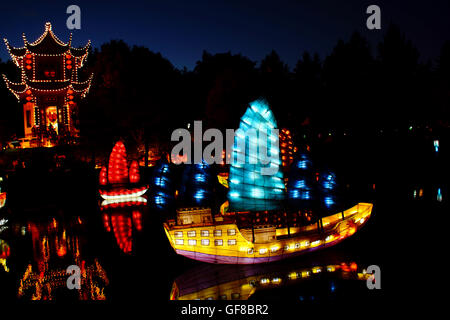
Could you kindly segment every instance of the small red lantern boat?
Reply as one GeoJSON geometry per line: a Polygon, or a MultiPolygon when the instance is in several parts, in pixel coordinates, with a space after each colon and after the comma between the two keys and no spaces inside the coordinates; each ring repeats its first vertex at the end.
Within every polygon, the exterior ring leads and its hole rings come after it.
{"type": "Polygon", "coordinates": [[[118,141],[115,145],[111,153],[109,160],[108,167],[103,166],[100,172],[99,181],[101,186],[99,192],[102,198],[106,200],[123,200],[142,196],[148,191],[148,185],[139,184],[140,180],[139,166],[137,161],[132,161],[129,167],[128,164],[125,146],[122,141],[118,141]]]}

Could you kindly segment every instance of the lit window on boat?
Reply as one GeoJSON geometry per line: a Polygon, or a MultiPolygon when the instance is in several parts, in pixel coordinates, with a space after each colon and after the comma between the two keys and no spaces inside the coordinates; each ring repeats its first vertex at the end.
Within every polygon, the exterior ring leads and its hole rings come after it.
{"type": "Polygon", "coordinates": [[[301,244],[301,247],[306,247],[310,245],[310,243],[307,239],[305,242],[304,240],[301,244]]]}
{"type": "Polygon", "coordinates": [[[227,232],[228,236],[232,236],[236,235],[236,230],[234,229],[228,229],[227,232]]]}
{"type": "Polygon", "coordinates": [[[321,244],[321,240],[315,240],[317,241],[313,241],[311,244],[312,247],[317,246],[321,244]]]}
{"type": "Polygon", "coordinates": [[[233,300],[237,300],[240,299],[240,294],[238,293],[233,293],[232,292],[231,297],[233,300]]]}
{"type": "Polygon", "coordinates": [[[223,244],[223,240],[221,239],[216,239],[214,242],[215,246],[222,246],[223,244]]]}
{"type": "Polygon", "coordinates": [[[229,239],[228,242],[228,246],[236,245],[237,243],[236,239],[229,239]]]}
{"type": "Polygon", "coordinates": [[[313,273],[320,273],[322,270],[322,268],[320,267],[315,267],[312,269],[313,273]]]}
{"type": "Polygon", "coordinates": [[[204,237],[208,237],[209,235],[209,230],[201,230],[201,236],[204,237]]]}
{"type": "Polygon", "coordinates": [[[197,245],[196,244],[196,240],[194,239],[189,239],[188,241],[188,245],[193,246],[197,245]]]}
{"type": "Polygon", "coordinates": [[[281,278],[277,277],[272,279],[272,283],[276,283],[277,284],[281,282],[281,278]]]}
{"type": "Polygon", "coordinates": [[[276,252],[277,250],[278,252],[279,247],[272,247],[271,250],[272,253],[276,252]]]}
{"type": "Polygon", "coordinates": [[[181,231],[176,231],[175,233],[174,231],[174,236],[177,238],[182,238],[183,236],[183,232],[181,231]]]}
{"type": "Polygon", "coordinates": [[[270,280],[267,278],[262,278],[260,281],[261,284],[266,284],[270,283],[270,280]]]}
{"type": "Polygon", "coordinates": [[[220,295],[219,298],[219,300],[227,300],[227,295],[220,295]]]}
{"type": "Polygon", "coordinates": [[[204,300],[214,300],[213,297],[208,297],[204,300]]]}
{"type": "Polygon", "coordinates": [[[295,243],[295,249],[296,249],[300,248],[300,243],[295,243]]]}
{"type": "Polygon", "coordinates": [[[249,254],[253,254],[254,252],[253,248],[249,248],[247,252],[249,254]]]}
{"type": "Polygon", "coordinates": [[[291,272],[288,276],[289,279],[294,280],[298,278],[299,276],[300,275],[296,272],[291,272]]]}
{"type": "Polygon", "coordinates": [[[196,235],[196,231],[188,231],[187,234],[188,237],[195,237],[196,235]]]}
{"type": "Polygon", "coordinates": [[[268,251],[268,249],[266,248],[263,248],[259,249],[259,254],[262,255],[267,253],[268,251]]]}
{"type": "Polygon", "coordinates": [[[176,239],[175,242],[176,245],[183,245],[184,243],[185,242],[181,239],[176,239]]]}
{"type": "Polygon", "coordinates": [[[335,267],[330,265],[331,266],[327,266],[327,271],[330,272],[334,272],[335,271],[335,267]]]}
{"type": "Polygon", "coordinates": [[[214,235],[215,237],[219,237],[222,236],[222,230],[214,230],[214,235]]]}
{"type": "Polygon", "coordinates": [[[205,246],[209,246],[210,241],[208,240],[210,239],[202,239],[201,242],[202,245],[205,246]]]}
{"type": "Polygon", "coordinates": [[[284,248],[285,251],[287,251],[291,248],[290,247],[289,245],[285,245],[284,248]]]}

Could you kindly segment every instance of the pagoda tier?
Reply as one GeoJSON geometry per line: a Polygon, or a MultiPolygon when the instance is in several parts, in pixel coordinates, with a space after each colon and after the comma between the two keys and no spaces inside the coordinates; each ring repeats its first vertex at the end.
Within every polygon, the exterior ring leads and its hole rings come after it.
{"type": "Polygon", "coordinates": [[[9,81],[5,75],[3,75],[4,80],[9,90],[16,96],[19,101],[23,101],[27,97],[30,95],[26,92],[31,89],[32,96],[36,97],[40,95],[57,94],[65,96],[69,90],[73,91],[72,95],[83,98],[86,96],[90,88],[91,83],[93,76],[89,77],[87,81],[81,82],[77,82],[69,80],[57,81],[35,81],[31,80],[24,76],[21,83],[16,83],[9,81]]]}
{"type": "Polygon", "coordinates": [[[61,143],[71,143],[79,137],[78,109],[77,104],[78,100],[86,96],[91,85],[92,75],[85,81],[78,80],[78,71],[86,61],[90,46],[90,40],[83,48],[72,48],[72,34],[67,43],[62,42],[53,32],[51,25],[48,21],[45,25],[45,32],[35,42],[28,42],[23,34],[24,47],[20,48],[15,48],[4,38],[6,46],[14,62],[21,70],[21,81],[17,83],[8,80],[4,74],[3,77],[8,88],[24,106],[24,127],[25,139],[28,145],[22,147],[35,146],[51,146],[61,143]]]}
{"type": "Polygon", "coordinates": [[[65,43],[63,42],[53,33],[51,23],[47,22],[45,26],[45,32],[35,41],[31,43],[27,41],[24,33],[23,36],[24,46],[19,48],[14,47],[10,45],[7,39],[4,39],[8,50],[14,62],[19,66],[19,61],[23,59],[27,53],[33,53],[37,55],[50,56],[69,54],[79,59],[81,66],[84,64],[91,44],[90,41],[82,48],[74,48],[71,46],[72,40],[72,35],[70,33],[69,42],[65,43]]]}

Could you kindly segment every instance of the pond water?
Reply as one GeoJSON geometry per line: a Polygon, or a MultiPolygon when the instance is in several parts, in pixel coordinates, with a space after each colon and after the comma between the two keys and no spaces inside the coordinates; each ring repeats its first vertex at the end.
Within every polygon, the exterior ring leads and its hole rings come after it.
{"type": "Polygon", "coordinates": [[[162,225],[164,218],[160,213],[149,207],[145,196],[136,202],[117,205],[102,205],[98,195],[95,171],[53,173],[44,178],[38,174],[31,176],[28,171],[11,174],[6,206],[0,210],[0,262],[0,301],[40,299],[73,300],[101,300],[151,304],[174,299],[208,299],[213,297],[225,299],[248,299],[291,300],[301,304],[336,301],[365,301],[386,293],[399,273],[398,266],[409,254],[426,251],[428,246],[421,236],[421,228],[425,223],[432,228],[437,222],[436,218],[448,212],[448,156],[445,141],[440,141],[439,153],[435,152],[433,141],[410,139],[401,143],[380,139],[355,149],[352,141],[325,148],[317,148],[319,158],[333,159],[337,174],[345,177],[347,191],[356,202],[365,201],[374,203],[373,214],[366,226],[352,237],[331,248],[275,263],[251,266],[209,265],[176,255],[166,238],[162,225]],[[383,279],[381,293],[367,289],[364,271],[369,265],[379,265],[383,279]],[[82,274],[81,290],[67,290],[65,270],[70,265],[80,265],[82,274]],[[411,237],[417,237],[417,241],[411,242],[411,237]]]}

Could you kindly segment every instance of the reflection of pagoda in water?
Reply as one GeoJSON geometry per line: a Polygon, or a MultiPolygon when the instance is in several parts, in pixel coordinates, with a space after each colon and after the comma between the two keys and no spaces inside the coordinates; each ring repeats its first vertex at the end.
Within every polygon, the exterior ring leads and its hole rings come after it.
{"type": "Polygon", "coordinates": [[[78,79],[78,71],[85,63],[90,45],[89,41],[85,47],[79,49],[72,47],[72,34],[67,44],[57,38],[53,31],[50,23],[46,23],[44,32],[39,39],[31,43],[23,36],[24,46],[20,48],[12,47],[5,38],[6,45],[13,61],[21,70],[20,82],[16,83],[10,81],[3,75],[6,85],[23,106],[25,142],[22,147],[51,146],[58,144],[75,142],[79,135],[78,110],[76,101],[86,96],[91,83],[92,77],[81,83],[78,79]]]}
{"type": "Polygon", "coordinates": [[[28,223],[27,230],[31,233],[33,245],[34,263],[28,265],[24,274],[20,281],[18,292],[18,297],[28,297],[33,300],[46,300],[73,295],[74,299],[85,300],[105,300],[104,287],[110,283],[104,270],[96,258],[92,264],[87,263],[83,258],[80,251],[80,239],[77,233],[83,221],[78,217],[75,221],[66,226],[58,223],[55,219],[49,223],[38,224],[34,223],[28,223]],[[66,268],[71,265],[77,265],[81,271],[81,290],[69,290],[67,287],[68,274],[66,274],[66,268]]]}

